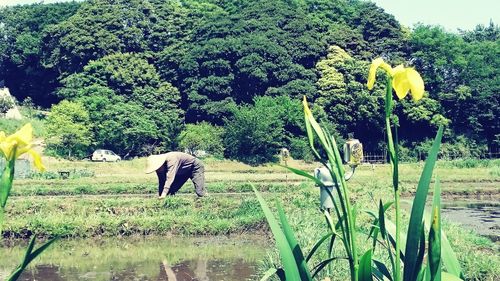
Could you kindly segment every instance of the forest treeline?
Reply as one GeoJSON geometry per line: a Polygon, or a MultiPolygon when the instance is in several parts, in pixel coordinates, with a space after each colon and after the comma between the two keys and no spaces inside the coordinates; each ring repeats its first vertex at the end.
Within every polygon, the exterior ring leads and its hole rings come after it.
{"type": "Polygon", "coordinates": [[[295,158],[311,158],[304,130],[300,99],[305,95],[324,124],[341,139],[352,137],[360,139],[367,151],[380,151],[384,141],[383,85],[376,85],[374,91],[367,91],[366,80],[371,59],[382,57],[393,65],[402,63],[416,68],[422,75],[426,84],[426,96],[416,104],[410,100],[398,101],[396,107],[403,154],[409,157],[426,150],[439,124],[446,124],[445,147],[475,157],[489,149],[498,149],[500,142],[499,118],[500,54],[499,27],[493,23],[487,26],[478,25],[474,30],[451,33],[438,26],[417,25],[411,28],[401,26],[395,18],[371,2],[354,0],[255,0],[243,1],[221,0],[89,0],[82,2],[26,5],[0,8],[0,78],[20,102],[28,98],[35,104],[51,111],[46,121],[47,130],[46,141],[52,152],[62,155],[84,156],[97,147],[109,148],[122,155],[139,155],[173,149],[206,150],[216,155],[256,163],[270,161],[280,148],[287,147],[295,158]]]}

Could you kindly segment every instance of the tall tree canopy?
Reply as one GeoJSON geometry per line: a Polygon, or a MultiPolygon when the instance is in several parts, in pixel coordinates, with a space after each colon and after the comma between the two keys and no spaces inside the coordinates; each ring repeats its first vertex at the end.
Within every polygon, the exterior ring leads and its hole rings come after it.
{"type": "MultiPolygon", "coordinates": [[[[403,63],[420,71],[426,83],[426,97],[418,104],[404,100],[397,104],[402,141],[408,145],[414,146],[432,136],[437,123],[448,123],[447,137],[468,140],[476,146],[498,147],[500,143],[499,107],[499,27],[493,23],[457,33],[446,32],[441,27],[418,25],[411,30],[401,26],[393,16],[371,2],[358,0],[252,0],[246,1],[216,0],[88,0],[83,2],[45,5],[27,5],[0,9],[0,77],[19,100],[29,96],[37,105],[48,107],[64,99],[82,102],[94,123],[94,144],[112,148],[121,153],[140,154],[155,149],[176,148],[184,122],[191,124],[205,121],[213,125],[233,126],[227,120],[239,120],[236,114],[251,116],[260,109],[261,97],[277,101],[300,100],[305,94],[340,136],[346,137],[351,133],[365,143],[368,150],[375,150],[384,139],[382,114],[383,94],[378,86],[373,93],[366,90],[365,81],[370,61],[379,56],[394,65],[403,63]]],[[[303,148],[302,130],[285,124],[282,131],[286,137],[269,147],[285,146],[303,148]]],[[[227,148],[226,154],[235,158],[233,148],[227,148]]]]}

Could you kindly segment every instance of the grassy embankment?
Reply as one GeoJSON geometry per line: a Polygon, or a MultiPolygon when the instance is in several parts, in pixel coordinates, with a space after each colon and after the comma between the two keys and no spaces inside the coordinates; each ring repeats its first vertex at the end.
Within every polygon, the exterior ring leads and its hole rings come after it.
{"type": "MultiPolygon", "coordinates": [[[[16,180],[7,210],[7,222],[4,228],[4,236],[23,237],[33,232],[48,236],[58,234],[68,237],[88,237],[99,236],[168,234],[209,235],[267,231],[267,225],[254,195],[250,191],[250,182],[255,183],[261,191],[271,191],[264,194],[269,200],[278,197],[283,201],[288,217],[306,251],[326,232],[324,221],[317,209],[318,191],[313,185],[277,166],[252,167],[229,161],[205,161],[207,184],[211,196],[196,201],[190,182],[181,191],[190,195],[171,197],[164,202],[156,199],[156,176],[142,174],[144,159],[115,163],[45,161],[49,171],[74,169],[91,171],[94,176],[70,179],[30,179],[16,180]]],[[[497,280],[500,276],[500,260],[496,247],[492,242],[454,224],[445,224],[445,228],[470,280],[497,280]]],[[[445,195],[484,194],[497,197],[499,192],[500,175],[498,171],[499,161],[469,164],[465,168],[461,163],[439,162],[435,173],[440,177],[445,195]]],[[[353,191],[354,201],[359,213],[358,224],[366,231],[369,221],[362,209],[376,210],[378,199],[390,200],[389,165],[366,165],[359,168],[349,185],[353,191]]],[[[421,169],[421,164],[401,165],[402,185],[407,194],[411,194],[416,185],[421,169]]],[[[316,164],[293,162],[292,166],[312,171],[316,164]]],[[[360,245],[369,246],[365,238],[361,238],[360,245]]],[[[343,275],[336,271],[341,281],[343,275]]]]}

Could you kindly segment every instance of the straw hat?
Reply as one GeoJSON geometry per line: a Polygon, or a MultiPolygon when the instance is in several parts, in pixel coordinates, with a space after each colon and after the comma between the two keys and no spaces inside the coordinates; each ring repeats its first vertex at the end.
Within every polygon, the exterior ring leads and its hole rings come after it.
{"type": "Polygon", "coordinates": [[[166,154],[160,154],[158,155],[152,155],[147,158],[146,168],[145,169],[145,173],[151,173],[157,170],[165,163],[166,159],[166,154]]]}

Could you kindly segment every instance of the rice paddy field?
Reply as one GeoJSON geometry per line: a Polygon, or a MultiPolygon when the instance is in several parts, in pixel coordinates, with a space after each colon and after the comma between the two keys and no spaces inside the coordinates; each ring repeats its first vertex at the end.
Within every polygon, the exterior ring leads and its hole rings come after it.
{"type": "MultiPolygon", "coordinates": [[[[268,244],[269,254],[262,254],[262,267],[278,261],[276,253],[273,249],[273,239],[252,188],[253,185],[262,193],[272,207],[275,200],[280,200],[302,247],[306,253],[327,230],[324,218],[319,211],[319,192],[312,182],[291,173],[279,165],[249,166],[242,163],[223,160],[204,159],[208,196],[200,199],[195,198],[193,185],[188,181],[178,194],[163,200],[157,199],[157,180],[155,174],[143,174],[145,159],[137,159],[115,163],[101,163],[85,161],[73,162],[47,158],[45,162],[47,169],[46,174],[35,174],[29,178],[16,180],[6,209],[7,213],[3,230],[4,241],[13,241],[29,237],[33,234],[44,237],[59,235],[68,241],[84,238],[96,240],[105,238],[128,237],[244,237],[248,235],[258,235],[268,244]],[[61,178],[60,172],[70,172],[66,179],[61,178]]],[[[438,162],[434,175],[439,177],[442,188],[443,200],[480,200],[497,203],[500,196],[500,160],[458,160],[438,162]]],[[[467,280],[500,280],[499,244],[456,222],[444,220],[444,229],[462,264],[467,280]]],[[[391,200],[391,185],[390,166],[382,164],[366,164],[359,167],[348,184],[358,214],[357,223],[361,232],[367,232],[371,221],[364,210],[376,210],[379,198],[386,202],[391,200]]],[[[405,198],[410,199],[416,187],[423,163],[400,164],[401,184],[405,198]]],[[[349,272],[346,264],[340,261],[335,263],[319,277],[336,276],[331,280],[347,280],[349,272]]],[[[289,161],[289,166],[312,172],[320,164],[289,161]]],[[[359,243],[363,249],[370,247],[370,241],[361,235],[359,243]]],[[[406,213],[403,220],[409,219],[406,213]]]]}

